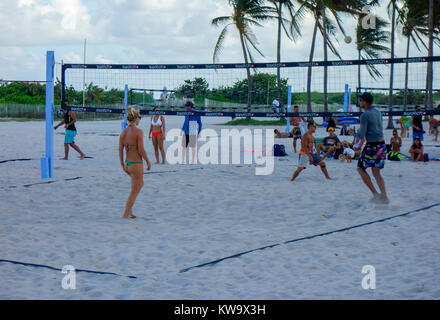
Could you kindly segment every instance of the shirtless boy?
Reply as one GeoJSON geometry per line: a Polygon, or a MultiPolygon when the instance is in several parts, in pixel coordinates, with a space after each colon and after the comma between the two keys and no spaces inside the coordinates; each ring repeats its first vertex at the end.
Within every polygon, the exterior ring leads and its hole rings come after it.
{"type": "Polygon", "coordinates": [[[313,134],[316,130],[316,126],[312,123],[308,123],[308,132],[302,137],[301,142],[301,150],[299,154],[298,169],[294,173],[291,181],[294,181],[301,172],[302,171],[307,168],[308,163],[312,164],[315,166],[320,166],[323,173],[328,180],[333,180],[329,176],[326,167],[325,163],[317,154],[313,153],[314,139],[313,134]]]}

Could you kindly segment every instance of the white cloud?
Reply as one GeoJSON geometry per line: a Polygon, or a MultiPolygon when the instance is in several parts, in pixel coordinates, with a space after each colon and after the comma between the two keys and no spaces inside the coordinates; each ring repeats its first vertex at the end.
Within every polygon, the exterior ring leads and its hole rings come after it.
{"type": "MultiPolygon", "coordinates": [[[[211,21],[215,16],[229,15],[231,10],[226,1],[211,0],[32,0],[0,0],[0,50],[0,73],[14,69],[8,63],[28,67],[28,78],[39,77],[44,69],[44,55],[46,50],[54,49],[57,61],[74,62],[82,62],[83,42],[87,37],[87,63],[211,63],[215,43],[221,30],[211,25],[211,21]],[[19,51],[7,51],[17,47],[19,51]]],[[[301,23],[303,37],[292,43],[284,35],[282,46],[282,60],[287,61],[303,61],[308,59],[314,22],[310,16],[301,23]]],[[[274,61],[276,56],[276,25],[271,23],[262,28],[254,29],[265,57],[255,55],[256,61],[274,61]]],[[[228,36],[225,40],[220,62],[242,62],[243,58],[236,30],[232,27],[228,36]]],[[[354,46],[345,44],[339,34],[341,54],[347,59],[356,57],[354,46]]],[[[348,34],[354,37],[355,20],[343,17],[344,25],[348,34]]],[[[405,56],[405,39],[399,36],[397,40],[397,56],[405,56]]],[[[322,38],[318,35],[315,59],[322,59],[322,38]]],[[[386,16],[385,8],[378,10],[382,16],[386,16]]],[[[420,54],[413,49],[412,54],[420,54]]]]}

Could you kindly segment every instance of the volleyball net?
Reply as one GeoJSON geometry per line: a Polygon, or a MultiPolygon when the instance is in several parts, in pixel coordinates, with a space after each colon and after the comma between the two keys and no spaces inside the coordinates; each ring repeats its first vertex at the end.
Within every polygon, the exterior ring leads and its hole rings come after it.
{"type": "MultiPolygon", "coordinates": [[[[427,64],[433,62],[433,103],[435,107],[440,101],[440,56],[429,57],[363,60],[323,61],[310,63],[306,62],[288,62],[280,64],[281,88],[277,86],[277,63],[235,64],[169,64],[165,65],[117,64],[63,64],[62,69],[61,92],[62,108],[76,111],[123,114],[125,104],[134,106],[144,114],[180,115],[197,114],[205,116],[252,117],[286,117],[299,115],[290,111],[288,102],[299,107],[300,115],[310,117],[325,117],[345,114],[351,116],[359,115],[357,94],[364,91],[371,91],[375,99],[375,104],[386,107],[389,102],[389,80],[392,65],[394,69],[393,100],[392,105],[397,107],[403,104],[402,88],[408,87],[406,98],[406,111],[391,111],[385,108],[381,111],[386,115],[399,115],[408,114],[414,105],[424,105],[426,93],[427,64]],[[188,99],[194,102],[196,111],[186,112],[183,107],[188,99]],[[327,71],[327,95],[324,94],[324,71],[327,71]],[[248,87],[247,68],[251,70],[251,88],[248,87]],[[310,88],[310,100],[307,93],[308,84],[310,88]],[[65,105],[66,98],[70,101],[70,106],[65,105]],[[289,100],[289,86],[292,92],[289,100]]],[[[423,109],[423,114],[438,114],[438,110],[423,109]]]]}

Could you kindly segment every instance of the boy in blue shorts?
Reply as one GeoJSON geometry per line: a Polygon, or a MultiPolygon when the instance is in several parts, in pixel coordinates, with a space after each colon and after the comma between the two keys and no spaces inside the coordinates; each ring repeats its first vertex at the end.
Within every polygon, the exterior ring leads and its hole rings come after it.
{"type": "MultiPolygon", "coordinates": [[[[75,143],[74,139],[77,133],[75,125],[76,120],[77,121],[75,113],[72,111],[66,110],[64,114],[64,120],[55,126],[54,127],[55,131],[56,129],[63,124],[66,130],[64,143],[65,157],[59,160],[68,160],[69,146],[70,146],[80,154],[80,158],[82,161],[85,157],[85,155],[75,143]]],[[[65,104],[67,106],[69,106],[69,103],[66,99],[65,104]]]]}

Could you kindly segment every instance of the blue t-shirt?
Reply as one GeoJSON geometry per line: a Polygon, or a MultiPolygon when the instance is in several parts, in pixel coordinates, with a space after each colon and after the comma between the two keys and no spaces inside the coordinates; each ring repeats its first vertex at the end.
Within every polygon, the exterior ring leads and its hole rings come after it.
{"type": "Polygon", "coordinates": [[[382,141],[384,137],[383,132],[383,120],[381,112],[374,107],[371,107],[364,112],[360,117],[360,127],[359,131],[355,135],[356,137],[361,139],[365,137],[367,142],[377,142],[382,141]]]}
{"type": "MultiPolygon", "coordinates": [[[[186,135],[193,135],[200,134],[202,127],[201,116],[191,115],[189,116],[185,116],[185,120],[183,125],[182,130],[186,135]],[[198,125],[198,127],[197,132],[195,129],[196,125],[198,125]]],[[[190,111],[196,111],[194,110],[187,110],[190,111]]]]}

